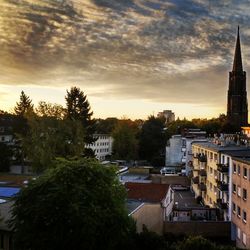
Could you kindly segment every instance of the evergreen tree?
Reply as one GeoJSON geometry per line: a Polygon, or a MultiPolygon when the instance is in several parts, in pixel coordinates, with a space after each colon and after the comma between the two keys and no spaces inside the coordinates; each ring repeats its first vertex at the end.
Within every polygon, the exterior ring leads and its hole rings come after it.
{"type": "Polygon", "coordinates": [[[20,100],[21,101],[17,102],[15,107],[14,108],[15,114],[19,116],[23,116],[28,113],[28,112],[33,111],[34,104],[33,106],[32,101],[29,96],[28,96],[23,92],[25,91],[21,91],[20,100]]]}
{"type": "Polygon", "coordinates": [[[93,114],[92,110],[85,94],[84,96],[84,92],[79,89],[81,88],[74,87],[70,87],[72,88],[68,91],[67,89],[67,94],[65,98],[66,100],[66,118],[70,119],[71,120],[78,120],[82,123],[84,130],[86,133],[84,138],[86,143],[92,143],[96,140],[92,137],[95,131],[95,120],[91,118],[93,114]]]}

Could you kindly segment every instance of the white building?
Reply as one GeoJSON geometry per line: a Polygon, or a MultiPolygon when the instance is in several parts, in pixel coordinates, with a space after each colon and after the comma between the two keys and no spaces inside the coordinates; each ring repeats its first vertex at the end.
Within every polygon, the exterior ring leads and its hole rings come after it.
{"type": "Polygon", "coordinates": [[[92,149],[95,153],[96,158],[101,161],[105,160],[107,156],[111,155],[112,153],[112,149],[113,139],[110,135],[106,134],[94,134],[94,138],[96,138],[96,141],[92,144],[88,144],[84,147],[92,149]]]}

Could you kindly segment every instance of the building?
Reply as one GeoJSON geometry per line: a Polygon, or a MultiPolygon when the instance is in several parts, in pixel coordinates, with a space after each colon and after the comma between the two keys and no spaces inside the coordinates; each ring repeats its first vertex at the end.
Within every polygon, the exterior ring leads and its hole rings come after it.
{"type": "Polygon", "coordinates": [[[246,126],[248,123],[248,106],[247,102],[246,79],[246,73],[243,69],[240,40],[239,28],[238,26],[238,31],[236,43],[233,67],[232,71],[229,74],[229,84],[228,93],[227,110],[227,114],[228,122],[233,125],[237,127],[242,126],[246,126]]]}
{"type": "Polygon", "coordinates": [[[166,147],[166,154],[165,165],[168,166],[184,166],[186,175],[189,175],[191,170],[190,165],[192,161],[192,143],[197,142],[205,142],[207,141],[206,136],[206,132],[199,129],[184,129],[181,135],[174,135],[170,138],[167,146],[166,147]]]}
{"type": "Polygon", "coordinates": [[[192,173],[193,177],[191,183],[192,190],[194,191],[195,195],[203,204],[207,205],[212,208],[216,207],[220,209],[220,213],[221,217],[226,221],[231,221],[231,201],[231,187],[232,179],[231,181],[232,165],[232,157],[245,157],[250,154],[250,148],[243,146],[238,146],[234,143],[226,139],[222,139],[220,140],[216,140],[212,142],[194,143],[192,147],[193,147],[193,152],[192,173]]]}
{"type": "Polygon", "coordinates": [[[232,199],[232,240],[236,240],[236,247],[243,249],[250,249],[250,204],[249,200],[250,186],[250,153],[249,157],[243,158],[233,157],[232,162],[233,166],[232,173],[232,193],[231,191],[232,199]]]}
{"type": "Polygon", "coordinates": [[[105,157],[111,156],[112,152],[112,149],[113,139],[110,135],[106,134],[94,134],[94,138],[97,140],[95,142],[91,144],[87,144],[85,147],[93,150],[97,159],[101,161],[105,160],[107,158],[105,157]]]}
{"type": "Polygon", "coordinates": [[[173,110],[164,110],[163,112],[159,112],[157,115],[158,118],[164,117],[166,120],[165,124],[166,123],[167,124],[172,122],[175,121],[175,114],[171,111],[173,110]]]}
{"type": "Polygon", "coordinates": [[[168,184],[148,183],[136,183],[127,182],[125,185],[127,191],[127,195],[129,204],[129,207],[131,207],[131,201],[138,201],[135,205],[135,209],[132,213],[130,209],[130,214],[136,221],[138,232],[142,231],[143,224],[147,226],[148,229],[161,234],[163,230],[163,221],[168,219],[172,210],[174,202],[173,195],[173,191],[168,184]],[[140,201],[139,208],[137,205],[140,201]]]}

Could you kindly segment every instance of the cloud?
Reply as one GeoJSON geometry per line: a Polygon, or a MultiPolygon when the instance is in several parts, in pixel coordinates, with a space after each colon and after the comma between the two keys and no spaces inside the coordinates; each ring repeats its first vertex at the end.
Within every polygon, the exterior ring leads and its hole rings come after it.
{"type": "Polygon", "coordinates": [[[224,105],[225,100],[228,72],[231,67],[235,41],[235,33],[237,25],[241,24],[243,47],[244,68],[249,69],[248,59],[250,55],[250,48],[246,42],[250,37],[250,8],[247,0],[237,2],[232,0],[222,1],[188,0],[75,0],[2,0],[0,4],[1,11],[0,24],[0,41],[1,45],[0,56],[1,70],[0,83],[15,85],[29,84],[49,86],[68,86],[76,83],[82,87],[90,89],[89,95],[106,98],[143,99],[159,102],[180,102],[224,105]]]}

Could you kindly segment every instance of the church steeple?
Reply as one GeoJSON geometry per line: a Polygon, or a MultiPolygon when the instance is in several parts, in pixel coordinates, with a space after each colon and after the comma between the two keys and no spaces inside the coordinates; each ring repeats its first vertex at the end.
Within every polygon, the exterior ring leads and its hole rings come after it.
{"type": "Polygon", "coordinates": [[[237,38],[236,42],[235,53],[234,57],[233,70],[231,71],[236,72],[242,72],[243,70],[242,62],[241,51],[240,38],[239,29],[239,25],[238,27],[237,38]]]}
{"type": "Polygon", "coordinates": [[[239,26],[238,28],[234,59],[232,71],[229,74],[229,83],[228,94],[227,113],[227,117],[229,124],[236,126],[234,127],[246,126],[248,123],[248,104],[247,100],[246,81],[246,73],[243,69],[241,51],[240,37],[239,30],[239,26]]]}

